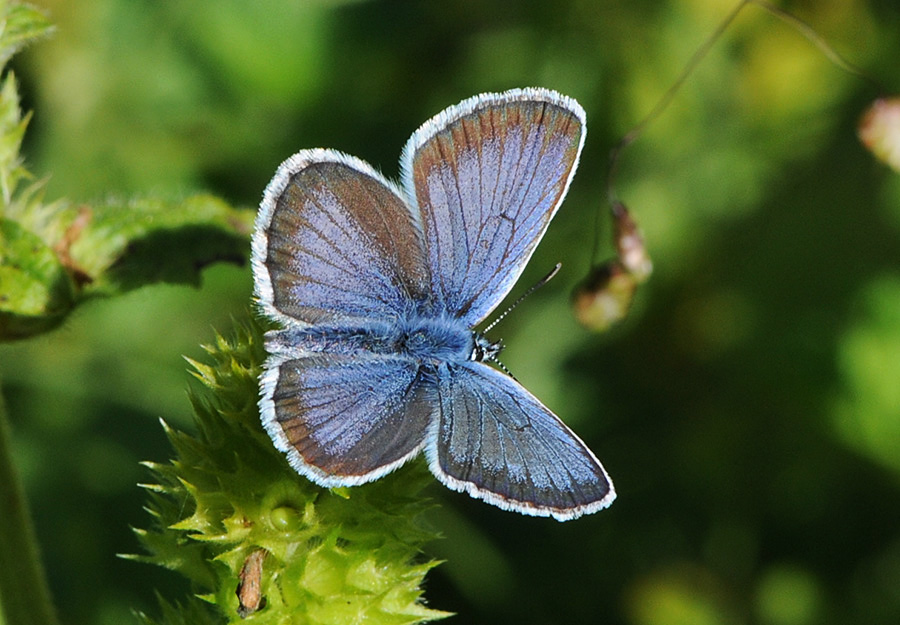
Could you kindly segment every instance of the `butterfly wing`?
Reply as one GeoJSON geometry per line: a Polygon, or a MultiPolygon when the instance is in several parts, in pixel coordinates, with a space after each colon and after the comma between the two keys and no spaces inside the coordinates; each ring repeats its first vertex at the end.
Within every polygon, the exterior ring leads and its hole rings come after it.
{"type": "Polygon", "coordinates": [[[277,356],[261,377],[262,398],[260,404],[263,425],[279,449],[287,454],[290,464],[301,474],[323,486],[355,485],[374,480],[397,468],[420,451],[434,411],[433,383],[425,379],[417,363],[409,359],[328,354],[312,354],[298,357],[277,356]]]}
{"type": "Polygon", "coordinates": [[[414,214],[396,187],[361,160],[334,151],[317,149],[300,152],[283,163],[266,190],[258,213],[252,244],[252,261],[256,295],[264,313],[288,326],[391,318],[425,306],[430,299],[430,282],[421,231],[414,214]]]}
{"type": "Polygon", "coordinates": [[[546,89],[526,89],[497,94],[480,94],[444,111],[418,129],[408,142],[401,157],[404,191],[420,210],[432,287],[439,310],[463,319],[472,327],[482,320],[505,297],[518,278],[563,199],[574,174],[586,132],[584,111],[576,101],[546,89]]]}
{"type": "Polygon", "coordinates": [[[616,496],[613,484],[599,461],[578,437],[557,417],[524,388],[506,375],[481,363],[471,362],[456,366],[441,366],[438,376],[438,416],[433,424],[425,450],[431,470],[440,481],[451,488],[505,509],[536,516],[551,516],[561,521],[575,518],[609,506],[616,496]]]}

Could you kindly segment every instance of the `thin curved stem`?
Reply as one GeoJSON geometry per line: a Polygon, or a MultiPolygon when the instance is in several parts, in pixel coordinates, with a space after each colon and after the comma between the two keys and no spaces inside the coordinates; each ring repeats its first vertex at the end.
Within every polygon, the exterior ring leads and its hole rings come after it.
{"type": "MultiPolygon", "coordinates": [[[[741,0],[694,53],[674,83],[673,82],[648,114],[625,134],[622,138],[610,151],[606,184],[607,200],[611,210],[615,213],[616,207],[620,205],[615,189],[615,181],[621,152],[641,135],[649,124],[662,114],[693,71],[706,56],[712,47],[734,20],[743,8],[754,0],[741,0]]],[[[595,264],[599,246],[599,212],[598,210],[595,227],[595,238],[591,262],[591,267],[595,264]]]]}
{"type": "MultiPolygon", "coordinates": [[[[606,189],[608,203],[614,214],[619,202],[615,189],[615,181],[621,152],[641,135],[649,124],[662,114],[689,76],[705,57],[713,46],[742,10],[749,4],[753,4],[768,12],[795,29],[817,47],[830,61],[843,70],[865,81],[882,93],[884,89],[871,77],[859,68],[845,59],[818,34],[813,27],[803,20],[764,0],[741,0],[694,53],[676,80],[659,99],[651,111],[620,140],[610,151],[606,189]]],[[[599,246],[599,227],[595,227],[595,239],[592,257],[592,267],[595,262],[599,246]]],[[[599,213],[595,225],[599,226],[599,213]]]]}
{"type": "Polygon", "coordinates": [[[851,63],[842,56],[811,26],[803,20],[764,0],[744,0],[758,6],[784,22],[795,29],[818,48],[823,55],[842,70],[865,81],[881,93],[885,92],[884,88],[874,79],[858,67],[851,63]]]}
{"type": "Polygon", "coordinates": [[[4,403],[0,393],[0,625],[59,625],[42,565],[34,530],[21,482],[11,456],[11,436],[4,403]]]}
{"type": "Polygon", "coordinates": [[[617,201],[614,185],[619,156],[622,150],[638,138],[649,124],[655,120],[668,106],[688,78],[744,7],[754,0],[742,0],[732,10],[704,42],[694,53],[676,80],[661,97],[651,111],[620,140],[613,148],[610,153],[610,159],[609,172],[607,178],[607,198],[610,205],[614,206],[617,201]]]}

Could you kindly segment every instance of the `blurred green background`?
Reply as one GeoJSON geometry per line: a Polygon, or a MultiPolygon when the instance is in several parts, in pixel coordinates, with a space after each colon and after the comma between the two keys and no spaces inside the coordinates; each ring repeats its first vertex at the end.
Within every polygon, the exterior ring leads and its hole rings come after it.
{"type": "MultiPolygon", "coordinates": [[[[619,497],[610,510],[566,524],[507,513],[434,485],[429,493],[443,504],[429,519],[447,538],[431,545],[431,555],[448,560],[430,576],[425,593],[432,607],[459,612],[454,623],[690,625],[900,623],[900,176],[877,163],[855,139],[855,121],[877,92],[837,68],[799,34],[754,6],[748,6],[661,117],[623,156],[618,189],[643,229],[657,272],[641,290],[628,321],[602,336],[578,328],[568,308],[570,291],[588,269],[595,211],[601,211],[607,152],[653,106],[695,50],[734,4],[731,0],[350,2],[346,1],[42,0],[58,27],[56,35],[13,60],[26,107],[36,111],[24,148],[32,172],[50,176],[47,196],[82,201],[135,194],[176,197],[204,189],[251,208],[281,161],[302,147],[332,147],[364,158],[393,178],[402,144],[418,125],[441,109],[475,93],[524,86],[551,87],[578,99],[588,112],[589,137],[569,196],[515,292],[563,261],[562,275],[528,300],[494,332],[509,344],[502,361],[593,448],[615,480],[619,497]]],[[[53,590],[65,623],[130,623],[132,608],[155,612],[154,590],[175,599],[185,590],[177,576],[114,556],[139,549],[129,527],[147,524],[137,483],[148,478],[139,460],[165,461],[169,452],[158,418],[189,428],[185,356],[201,357],[200,345],[247,313],[252,286],[249,268],[207,269],[202,289],[154,287],[82,307],[61,329],[35,340],[0,347],[0,376],[53,590]]],[[[810,21],[839,51],[896,91],[900,50],[900,7],[892,0],[800,0],[783,6],[810,21]]]]}

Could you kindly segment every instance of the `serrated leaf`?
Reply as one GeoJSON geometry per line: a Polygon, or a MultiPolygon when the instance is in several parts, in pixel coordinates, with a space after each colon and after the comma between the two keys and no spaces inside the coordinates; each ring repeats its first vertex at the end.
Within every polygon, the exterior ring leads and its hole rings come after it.
{"type": "Polygon", "coordinates": [[[30,177],[27,171],[22,165],[19,153],[22,140],[30,118],[30,115],[21,116],[17,88],[14,77],[11,73],[6,76],[0,88],[0,192],[5,205],[12,204],[12,195],[21,180],[30,177]]]}
{"type": "Polygon", "coordinates": [[[237,211],[214,197],[201,194],[177,203],[149,200],[96,207],[61,208],[44,233],[25,234],[22,227],[8,227],[7,240],[0,240],[0,257],[13,259],[13,264],[33,266],[36,262],[18,261],[18,248],[9,246],[27,238],[36,249],[41,241],[39,258],[43,271],[30,272],[31,291],[19,295],[20,282],[10,281],[2,292],[11,294],[3,307],[7,315],[33,317],[37,322],[8,328],[0,326],[0,340],[12,340],[49,329],[60,323],[79,302],[92,297],[117,295],[146,285],[160,282],[198,285],[203,267],[216,262],[242,263],[249,249],[248,238],[252,216],[248,211],[237,211]],[[36,307],[34,293],[39,290],[56,296],[44,298],[45,308],[36,307]],[[51,248],[47,243],[54,238],[51,230],[62,230],[51,248]],[[25,297],[30,308],[23,308],[25,297]]]}
{"type": "Polygon", "coordinates": [[[136,613],[139,622],[145,625],[221,625],[221,618],[215,614],[208,604],[199,598],[192,597],[183,602],[175,603],[170,603],[161,597],[158,597],[162,613],[159,619],[152,618],[143,613],[136,613]]]}
{"type": "MultiPolygon", "coordinates": [[[[61,323],[76,305],[87,298],[113,296],[157,282],[199,285],[202,268],[216,262],[243,263],[249,250],[249,238],[254,212],[237,210],[221,200],[208,195],[196,195],[182,200],[144,199],[79,206],[63,200],[47,204],[43,202],[43,182],[34,180],[22,164],[19,151],[30,116],[21,114],[16,82],[10,73],[0,83],[0,217],[5,220],[0,245],[0,341],[16,340],[51,329],[61,323]]],[[[40,12],[26,5],[13,5],[0,1],[0,62],[4,62],[25,43],[48,32],[49,24],[40,12]]]]}
{"type": "Polygon", "coordinates": [[[211,263],[223,261],[241,264],[248,253],[248,239],[253,215],[248,211],[238,211],[217,198],[207,195],[197,195],[175,204],[149,199],[120,204],[109,204],[92,208],[90,220],[69,247],[72,262],[91,278],[84,291],[89,295],[112,295],[157,282],[199,285],[200,270],[211,263]]]}
{"type": "Polygon", "coordinates": [[[50,33],[53,27],[46,15],[36,8],[26,4],[11,4],[6,1],[0,9],[0,65],[5,65],[12,56],[25,45],[50,33]]]}
{"type": "Polygon", "coordinates": [[[74,300],[74,285],[55,253],[46,246],[42,240],[13,221],[0,217],[0,336],[9,339],[21,338],[44,331],[58,325],[72,307],[74,300]]]}

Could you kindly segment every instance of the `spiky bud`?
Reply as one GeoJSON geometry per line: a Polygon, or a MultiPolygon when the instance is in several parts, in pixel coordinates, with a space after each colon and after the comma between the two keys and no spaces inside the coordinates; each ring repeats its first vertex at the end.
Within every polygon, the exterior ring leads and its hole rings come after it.
{"type": "Polygon", "coordinates": [[[253,324],[240,329],[233,341],[218,336],[215,345],[207,347],[210,364],[191,361],[194,376],[200,381],[189,393],[195,411],[196,433],[179,432],[163,424],[175,451],[173,460],[167,464],[147,463],[155,482],[144,485],[150,497],[146,510],[155,518],[150,530],[135,530],[149,555],[127,557],[174,569],[187,578],[194,595],[177,604],[163,602],[162,622],[292,624],[366,623],[376,625],[413,624],[445,617],[448,613],[432,610],[422,603],[421,587],[425,574],[438,563],[421,555],[421,545],[437,536],[422,525],[420,514],[430,505],[419,493],[430,478],[422,464],[412,464],[375,483],[348,489],[323,489],[294,473],[259,425],[257,379],[264,356],[260,329],[253,324]],[[201,600],[218,608],[203,607],[201,600]]]}

